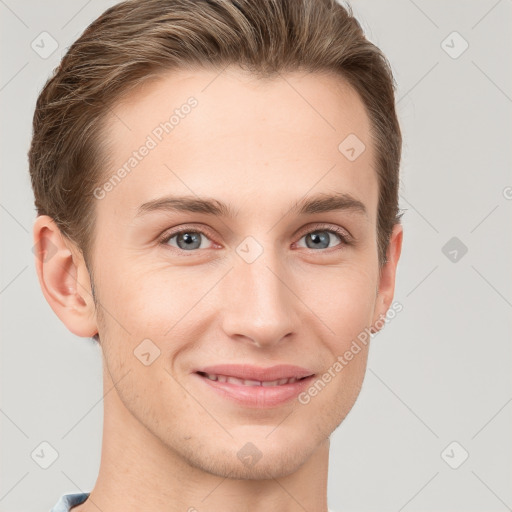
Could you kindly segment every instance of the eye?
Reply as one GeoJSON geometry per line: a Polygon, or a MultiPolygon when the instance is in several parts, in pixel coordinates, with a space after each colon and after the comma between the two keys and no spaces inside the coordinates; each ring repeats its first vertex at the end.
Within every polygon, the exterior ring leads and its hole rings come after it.
{"type": "Polygon", "coordinates": [[[166,235],[159,241],[163,245],[170,245],[180,250],[189,251],[197,249],[203,249],[208,248],[202,242],[202,237],[208,240],[207,235],[202,231],[195,229],[183,229],[166,235]],[[176,245],[169,243],[175,239],[176,245]]]}
{"type": "Polygon", "coordinates": [[[346,232],[340,228],[334,227],[325,228],[321,226],[309,231],[302,236],[301,239],[305,238],[306,248],[315,250],[320,249],[328,249],[330,243],[333,239],[333,235],[341,241],[334,246],[342,246],[349,245],[350,241],[346,232]]]}

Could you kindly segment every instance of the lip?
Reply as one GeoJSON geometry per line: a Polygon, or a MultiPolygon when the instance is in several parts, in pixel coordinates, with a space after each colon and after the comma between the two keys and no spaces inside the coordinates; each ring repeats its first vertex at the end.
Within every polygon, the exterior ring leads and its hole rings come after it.
{"type": "Polygon", "coordinates": [[[193,376],[205,384],[207,388],[224,398],[233,401],[239,405],[254,408],[270,408],[280,406],[293,399],[310,384],[315,377],[314,373],[304,368],[291,365],[280,365],[268,368],[264,368],[245,365],[218,365],[203,368],[194,372],[193,376]],[[214,381],[197,372],[202,372],[212,374],[232,376],[237,378],[250,380],[269,381],[277,380],[281,378],[288,378],[297,377],[303,379],[292,383],[274,386],[244,385],[227,382],[214,381]]]}
{"type": "Polygon", "coordinates": [[[266,368],[249,365],[225,364],[209,366],[194,369],[195,374],[199,371],[210,374],[223,375],[235,377],[241,379],[264,381],[272,381],[285,378],[303,378],[314,374],[315,372],[299,366],[286,364],[281,364],[266,368]]]}
{"type": "Polygon", "coordinates": [[[273,386],[268,387],[256,385],[255,386],[241,385],[225,382],[214,381],[195,372],[193,376],[205,384],[208,388],[217,393],[222,397],[235,402],[239,405],[254,408],[269,408],[279,406],[293,399],[307,387],[312,382],[315,377],[314,375],[293,383],[273,386]]]}

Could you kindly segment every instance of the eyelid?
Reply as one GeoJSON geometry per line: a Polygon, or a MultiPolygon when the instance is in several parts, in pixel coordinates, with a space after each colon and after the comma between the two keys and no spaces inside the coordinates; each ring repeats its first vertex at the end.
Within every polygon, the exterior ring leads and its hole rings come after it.
{"type": "Polygon", "coordinates": [[[334,232],[339,235],[343,242],[348,245],[355,242],[355,238],[351,235],[349,231],[337,225],[327,223],[317,222],[306,226],[299,231],[297,236],[301,238],[305,235],[315,231],[319,231],[322,230],[334,232]]]}

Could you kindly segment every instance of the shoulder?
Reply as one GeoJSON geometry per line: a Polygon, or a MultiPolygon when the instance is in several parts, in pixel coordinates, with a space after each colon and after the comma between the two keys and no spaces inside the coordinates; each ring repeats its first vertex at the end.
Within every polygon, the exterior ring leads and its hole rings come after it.
{"type": "Polygon", "coordinates": [[[84,502],[88,497],[90,493],[88,492],[81,492],[77,493],[70,493],[62,495],[57,502],[49,512],[69,512],[71,508],[84,502]]]}

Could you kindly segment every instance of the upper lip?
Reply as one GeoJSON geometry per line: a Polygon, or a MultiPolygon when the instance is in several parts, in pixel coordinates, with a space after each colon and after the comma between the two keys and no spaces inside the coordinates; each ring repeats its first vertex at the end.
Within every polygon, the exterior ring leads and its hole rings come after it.
{"type": "Polygon", "coordinates": [[[287,378],[301,378],[313,375],[312,371],[296,365],[282,364],[266,368],[248,365],[226,364],[209,366],[198,368],[194,372],[203,372],[212,375],[222,375],[229,376],[245,380],[272,381],[287,378]]]}

